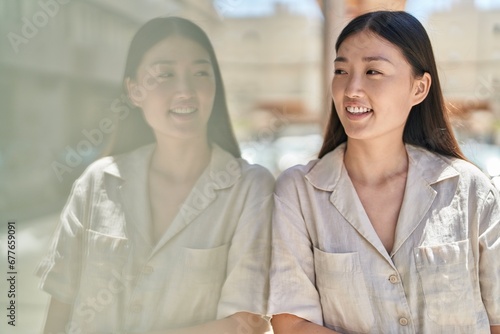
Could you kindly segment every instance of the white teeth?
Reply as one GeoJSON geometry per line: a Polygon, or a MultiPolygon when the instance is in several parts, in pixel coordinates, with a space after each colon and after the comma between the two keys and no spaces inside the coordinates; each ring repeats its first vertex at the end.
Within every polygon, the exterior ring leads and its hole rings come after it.
{"type": "Polygon", "coordinates": [[[358,107],[348,107],[346,108],[348,112],[355,114],[365,113],[371,111],[371,109],[370,108],[358,107]]]}
{"type": "Polygon", "coordinates": [[[194,108],[177,108],[169,110],[174,113],[181,114],[187,114],[195,112],[198,109],[194,108]]]}

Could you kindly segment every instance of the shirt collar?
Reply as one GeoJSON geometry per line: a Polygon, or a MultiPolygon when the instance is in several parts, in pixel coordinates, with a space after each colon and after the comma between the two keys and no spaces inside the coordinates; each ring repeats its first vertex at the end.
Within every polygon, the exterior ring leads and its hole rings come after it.
{"type": "Polygon", "coordinates": [[[345,143],[343,143],[332,151],[328,153],[320,159],[316,160],[316,163],[306,175],[305,177],[315,188],[326,191],[333,191],[339,180],[343,166],[343,160],[345,149],[345,143]]]}
{"type": "MultiPolygon", "coordinates": [[[[416,175],[419,175],[430,185],[459,175],[458,171],[452,166],[451,161],[454,158],[448,158],[432,152],[420,147],[408,144],[404,144],[409,158],[409,169],[415,169],[416,175]]],[[[320,159],[316,160],[315,164],[305,176],[309,183],[318,189],[325,191],[333,191],[337,184],[341,176],[344,165],[344,154],[347,143],[343,143],[320,159]]]]}
{"type": "MultiPolygon", "coordinates": [[[[154,150],[156,144],[154,143],[139,148],[129,153],[114,157],[113,162],[104,168],[104,172],[109,175],[119,178],[125,182],[140,179],[144,180],[147,175],[150,163],[154,150]]],[[[203,174],[213,181],[214,189],[222,189],[230,187],[241,177],[242,171],[237,159],[216,144],[212,144],[212,154],[209,164],[203,174]]]]}

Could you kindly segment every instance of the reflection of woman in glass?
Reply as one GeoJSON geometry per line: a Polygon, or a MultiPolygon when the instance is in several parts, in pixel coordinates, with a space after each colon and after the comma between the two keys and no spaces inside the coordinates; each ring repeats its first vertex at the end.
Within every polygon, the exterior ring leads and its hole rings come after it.
{"type": "Polygon", "coordinates": [[[119,156],[104,158],[92,164],[75,183],[70,197],[63,212],[52,250],[39,269],[43,289],[52,295],[45,331],[49,333],[62,331],[88,333],[143,332],[175,333],[263,333],[268,325],[261,317],[266,311],[266,287],[270,245],[270,218],[273,178],[264,168],[248,164],[239,157],[239,150],[231,129],[220,72],[213,49],[205,33],[197,26],[185,19],[171,17],[153,19],[141,28],[132,40],[127,61],[124,84],[132,103],[142,110],[145,120],[154,132],[156,143],[119,156]]]}
{"type": "Polygon", "coordinates": [[[412,16],[404,12],[372,12],[354,19],[342,31],[336,43],[337,54],[332,85],[333,106],[328,129],[318,160],[289,169],[277,180],[273,226],[270,313],[275,314],[272,321],[275,333],[450,333],[499,333],[500,323],[500,212],[499,195],[485,175],[463,158],[447,119],[431,44],[423,26],[412,16]]]}

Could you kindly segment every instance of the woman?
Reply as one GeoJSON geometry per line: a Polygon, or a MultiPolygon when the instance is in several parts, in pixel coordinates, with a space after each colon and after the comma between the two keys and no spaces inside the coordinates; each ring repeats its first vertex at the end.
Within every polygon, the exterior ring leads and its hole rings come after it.
{"type": "Polygon", "coordinates": [[[52,296],[44,332],[93,333],[233,333],[242,330],[249,333],[263,333],[268,325],[260,316],[266,313],[266,288],[270,255],[270,218],[272,207],[273,178],[265,168],[248,164],[242,159],[230,125],[221,76],[213,49],[205,33],[190,21],[176,17],[154,19],[145,24],[133,38],[126,63],[124,85],[132,104],[138,107],[154,133],[156,142],[126,154],[101,159],[92,164],[75,183],[70,197],[62,214],[52,250],[39,269],[43,288],[52,296]]]}
{"type": "Polygon", "coordinates": [[[448,122],[430,41],[422,25],[409,13],[380,11],[365,14],[354,19],[343,29],[336,43],[335,69],[332,84],[333,104],[329,124],[319,158],[304,166],[293,167],[280,176],[276,184],[273,223],[270,311],[274,333],[487,333],[500,331],[500,198],[489,180],[463,157],[448,122]]]}

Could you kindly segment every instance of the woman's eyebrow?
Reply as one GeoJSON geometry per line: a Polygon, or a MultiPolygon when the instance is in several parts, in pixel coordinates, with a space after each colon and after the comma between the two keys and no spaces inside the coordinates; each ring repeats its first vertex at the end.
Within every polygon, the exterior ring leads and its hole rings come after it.
{"type": "MultiPolygon", "coordinates": [[[[365,62],[380,61],[388,62],[388,63],[392,64],[392,63],[389,59],[382,56],[366,56],[368,57],[364,57],[361,59],[365,62]]],[[[347,58],[342,56],[340,56],[335,58],[334,62],[348,62],[347,58]]]]}
{"type": "MultiPolygon", "coordinates": [[[[151,64],[152,66],[159,65],[172,65],[177,63],[179,61],[174,60],[170,60],[162,59],[163,60],[159,60],[155,61],[151,64]]],[[[197,59],[192,62],[194,64],[211,64],[211,61],[203,58],[204,59],[197,59]]]]}
{"type": "Polygon", "coordinates": [[[387,62],[391,64],[393,63],[389,60],[389,59],[382,56],[371,56],[367,57],[363,57],[362,60],[365,62],[378,61],[382,61],[387,62]]]}
{"type": "Polygon", "coordinates": [[[156,60],[151,63],[151,65],[170,65],[176,63],[176,61],[175,60],[159,59],[160,60],[156,60]]]}
{"type": "Polygon", "coordinates": [[[211,64],[211,61],[207,59],[199,59],[192,62],[195,64],[211,64]]]}

